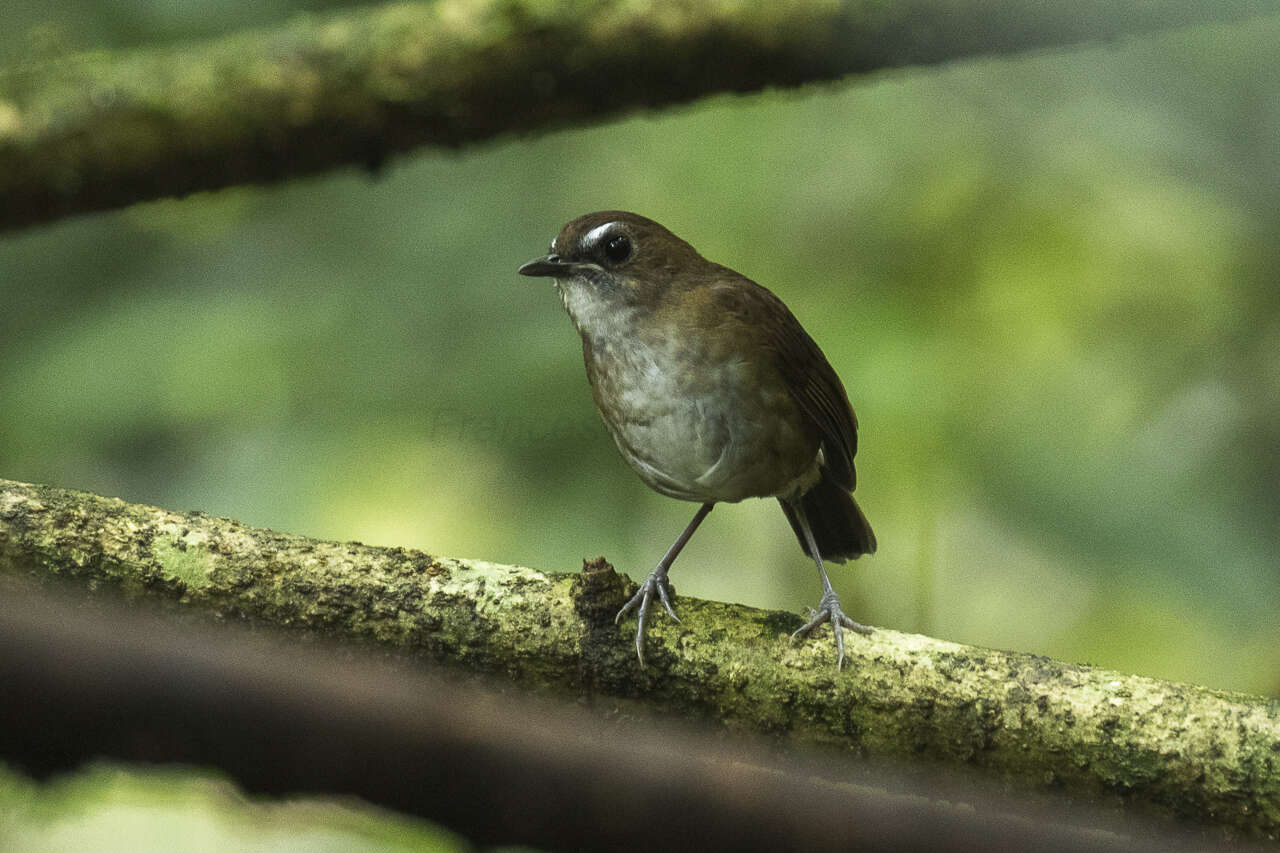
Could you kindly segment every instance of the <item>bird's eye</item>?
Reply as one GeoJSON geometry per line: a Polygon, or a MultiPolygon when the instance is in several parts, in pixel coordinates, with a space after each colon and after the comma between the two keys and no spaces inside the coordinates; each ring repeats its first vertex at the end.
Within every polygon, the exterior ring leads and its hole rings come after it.
{"type": "Polygon", "coordinates": [[[631,243],[628,237],[624,235],[617,235],[608,239],[604,247],[604,253],[608,260],[615,264],[624,262],[631,255],[632,249],[631,243]]]}

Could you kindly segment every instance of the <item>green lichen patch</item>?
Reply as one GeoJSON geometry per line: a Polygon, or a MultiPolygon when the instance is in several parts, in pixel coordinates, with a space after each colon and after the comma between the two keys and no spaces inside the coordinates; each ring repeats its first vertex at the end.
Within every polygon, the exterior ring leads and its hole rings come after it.
{"type": "Polygon", "coordinates": [[[152,551],[166,579],[174,579],[182,581],[188,588],[199,589],[209,585],[211,573],[214,569],[214,557],[203,542],[188,543],[185,537],[160,537],[152,546],[152,551]]]}

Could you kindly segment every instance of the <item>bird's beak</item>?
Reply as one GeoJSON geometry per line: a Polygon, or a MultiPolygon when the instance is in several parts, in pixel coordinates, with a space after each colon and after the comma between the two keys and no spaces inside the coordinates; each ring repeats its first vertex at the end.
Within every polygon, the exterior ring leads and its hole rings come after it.
{"type": "Polygon", "coordinates": [[[574,274],[575,264],[566,261],[558,255],[553,253],[541,258],[532,260],[519,267],[518,273],[522,275],[541,277],[568,277],[574,274]]]}

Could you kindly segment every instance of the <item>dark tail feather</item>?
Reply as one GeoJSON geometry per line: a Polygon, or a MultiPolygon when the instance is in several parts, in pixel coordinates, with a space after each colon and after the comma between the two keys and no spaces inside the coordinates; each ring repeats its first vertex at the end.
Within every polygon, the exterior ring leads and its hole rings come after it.
{"type": "Polygon", "coordinates": [[[797,500],[778,499],[805,553],[811,556],[803,531],[796,515],[801,512],[807,520],[823,559],[836,562],[876,552],[876,538],[867,520],[849,492],[833,479],[824,469],[821,480],[797,500]]]}

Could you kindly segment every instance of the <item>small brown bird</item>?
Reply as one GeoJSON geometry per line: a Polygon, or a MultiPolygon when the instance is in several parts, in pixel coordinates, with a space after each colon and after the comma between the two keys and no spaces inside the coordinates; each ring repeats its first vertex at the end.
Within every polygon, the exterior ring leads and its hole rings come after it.
{"type": "Polygon", "coordinates": [[[731,269],[704,259],[694,248],[651,219],[624,211],[601,211],[569,221],[551,243],[549,254],[520,266],[519,274],[554,278],[564,304],[582,339],[585,364],[596,405],[620,452],[647,485],[666,496],[702,503],[698,511],[615,621],[638,607],[636,650],[643,667],[646,624],[655,596],[677,622],[668,588],[668,570],[698,526],[717,502],[735,502],[752,497],[776,497],[806,554],[816,562],[823,590],[818,609],[793,636],[805,634],[828,621],[833,625],[840,668],[844,657],[843,627],[865,634],[872,630],[846,616],[824,568],[823,558],[837,562],[875,552],[877,540],[853,497],[858,424],[841,382],[821,351],[780,299],[768,290],[731,269]]]}

